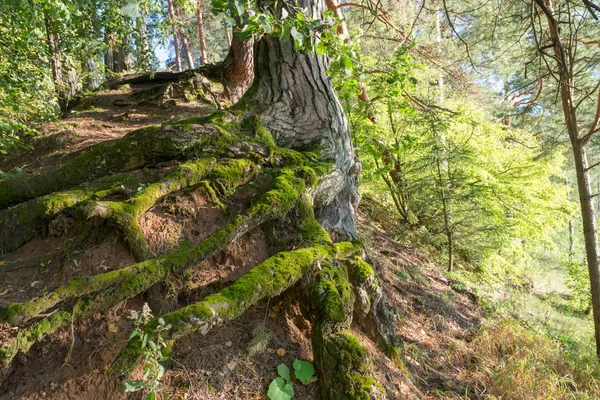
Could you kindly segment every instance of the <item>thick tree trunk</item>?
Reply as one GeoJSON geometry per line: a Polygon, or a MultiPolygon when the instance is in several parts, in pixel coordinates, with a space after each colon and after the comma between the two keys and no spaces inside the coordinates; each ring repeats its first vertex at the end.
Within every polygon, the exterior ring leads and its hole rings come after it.
{"type": "Polygon", "coordinates": [[[98,69],[98,64],[94,56],[89,56],[86,62],[86,69],[87,75],[85,79],[84,87],[88,90],[93,91],[97,90],[100,87],[101,83],[100,77],[98,69]]]}
{"type": "Polygon", "coordinates": [[[180,54],[178,39],[178,32],[176,24],[175,13],[174,11],[173,0],[168,0],[168,4],[169,14],[172,24],[173,34],[173,43],[175,56],[176,66],[176,71],[180,71],[182,70],[180,54]]]}
{"type": "Polygon", "coordinates": [[[206,47],[206,43],[205,39],[204,30],[203,13],[202,0],[197,0],[196,16],[197,20],[197,24],[199,39],[199,46],[201,57],[201,65],[207,64],[208,62],[206,47]]]}
{"type": "MultiPolygon", "coordinates": [[[[336,171],[328,176],[317,190],[315,197],[316,216],[319,221],[330,233],[334,240],[356,237],[356,225],[354,209],[360,199],[356,187],[356,177],[361,167],[355,159],[346,117],[331,82],[325,73],[328,67],[328,61],[326,57],[296,50],[293,41],[274,38],[266,38],[256,43],[255,72],[258,83],[257,97],[262,106],[261,121],[271,131],[277,144],[284,147],[299,149],[306,149],[316,145],[320,146],[323,156],[335,163],[336,171]]],[[[319,18],[323,12],[322,3],[309,0],[300,0],[298,6],[309,11],[309,17],[319,18]]],[[[278,13],[282,7],[280,3],[278,13]]]]}
{"type": "Polygon", "coordinates": [[[105,40],[108,45],[108,49],[105,55],[105,64],[108,70],[115,73],[119,73],[127,70],[126,57],[126,53],[122,44],[117,43],[117,39],[116,34],[112,33],[106,33],[105,40]]]}

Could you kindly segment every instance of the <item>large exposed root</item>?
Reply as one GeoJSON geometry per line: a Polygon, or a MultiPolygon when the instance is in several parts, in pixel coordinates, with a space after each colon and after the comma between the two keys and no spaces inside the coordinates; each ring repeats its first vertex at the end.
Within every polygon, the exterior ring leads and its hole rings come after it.
{"type": "Polygon", "coordinates": [[[354,310],[355,319],[365,333],[369,335],[371,339],[378,343],[389,356],[396,359],[399,356],[402,343],[401,339],[395,332],[392,313],[387,309],[385,302],[385,298],[382,287],[380,286],[375,272],[371,265],[364,261],[359,257],[355,257],[354,259],[347,262],[350,277],[356,298],[354,310]]]}
{"type": "MultiPolygon", "coordinates": [[[[365,346],[349,331],[353,317],[389,351],[398,345],[391,331],[381,328],[387,321],[381,291],[372,268],[362,261],[362,248],[355,243],[345,242],[333,244],[329,235],[315,217],[314,207],[336,207],[333,201],[345,186],[340,172],[330,164],[319,162],[320,155],[280,148],[256,118],[237,115],[235,109],[199,119],[193,119],[132,132],[121,139],[96,146],[53,171],[0,182],[0,209],[22,201],[28,201],[0,213],[0,227],[21,211],[30,214],[23,227],[23,234],[4,249],[14,249],[39,231],[41,224],[67,209],[82,211],[82,220],[90,220],[81,236],[102,234],[92,222],[102,221],[103,228],[118,227],[138,262],[126,268],[73,280],[51,292],[24,303],[14,303],[0,311],[0,319],[21,327],[14,336],[0,344],[0,362],[2,367],[8,366],[17,354],[27,352],[34,344],[61,327],[92,316],[146,291],[166,279],[220,252],[237,239],[268,221],[293,221],[287,228],[298,238],[292,251],[289,247],[255,266],[230,286],[182,309],[161,315],[160,319],[171,328],[162,331],[163,339],[175,340],[195,332],[204,334],[217,325],[237,318],[259,301],[279,295],[305,277],[309,287],[307,298],[314,324],[312,339],[316,365],[321,371],[322,397],[329,399],[384,399],[386,392],[374,376],[372,363],[365,346]],[[260,188],[270,184],[269,189],[245,207],[241,207],[222,228],[197,245],[183,243],[180,248],[154,258],[138,222],[139,217],[166,195],[192,186],[202,186],[215,204],[225,208],[222,202],[254,177],[261,181],[260,188]],[[81,184],[121,171],[132,171],[148,165],[177,159],[183,163],[165,176],[155,179],[122,202],[101,200],[123,184],[119,179],[127,180],[129,175],[118,175],[85,185],[81,184]]],[[[111,366],[111,374],[126,378],[139,363],[143,350],[138,336],[133,337],[111,366]]],[[[151,337],[160,323],[157,317],[143,328],[151,337]]]]}
{"type": "Polygon", "coordinates": [[[140,216],[148,210],[161,198],[170,193],[202,183],[206,191],[212,194],[213,201],[220,203],[219,197],[215,194],[210,182],[203,180],[207,178],[211,178],[212,185],[218,184],[221,189],[221,197],[228,196],[239,186],[255,175],[259,168],[255,163],[245,159],[235,159],[220,163],[214,158],[208,158],[181,164],[177,169],[159,181],[140,190],[136,195],[126,202],[91,202],[86,208],[87,218],[100,217],[108,220],[120,228],[128,245],[137,261],[142,261],[152,257],[148,249],[148,245],[138,221],[140,216]]]}
{"type": "Polygon", "coordinates": [[[155,165],[162,161],[181,159],[213,146],[213,139],[221,135],[214,127],[207,125],[190,125],[182,126],[166,125],[162,127],[153,126],[140,129],[129,133],[120,139],[96,145],[89,150],[53,170],[48,172],[0,181],[0,209],[4,208],[16,203],[24,201],[51,193],[63,191],[86,182],[119,172],[135,170],[148,165],[155,165]]]}
{"type": "Polygon", "coordinates": [[[283,217],[294,207],[298,200],[306,191],[307,182],[315,182],[314,173],[304,167],[296,170],[285,169],[273,180],[272,187],[242,215],[235,216],[228,224],[203,242],[195,246],[185,247],[156,258],[145,261],[126,268],[99,275],[76,279],[46,295],[28,302],[11,304],[2,313],[2,318],[12,324],[22,324],[61,303],[63,306],[20,332],[17,336],[9,340],[0,347],[0,359],[6,366],[19,351],[26,352],[34,342],[51,333],[68,322],[64,317],[65,311],[75,320],[82,319],[119,303],[142,292],[171,275],[198,263],[222,250],[229,244],[247,232],[269,220],[283,217]],[[69,300],[77,299],[74,306],[68,306],[69,300]],[[87,296],[96,293],[92,298],[87,296]]]}
{"type": "Polygon", "coordinates": [[[49,222],[59,214],[75,207],[92,198],[101,198],[120,193],[127,187],[131,187],[133,192],[140,184],[146,184],[156,179],[153,174],[142,172],[137,174],[125,173],[102,178],[68,191],[55,193],[33,199],[4,210],[0,211],[0,254],[13,251],[32,239],[46,228],[49,222]]]}
{"type": "MultiPolygon", "coordinates": [[[[176,312],[165,314],[160,317],[172,328],[164,333],[164,338],[175,339],[197,332],[204,334],[217,325],[235,319],[244,313],[250,306],[254,305],[260,300],[278,295],[298,281],[306,272],[312,264],[329,253],[329,249],[322,247],[311,248],[279,253],[255,267],[229,287],[218,293],[209,296],[200,302],[188,306],[176,312]]],[[[140,339],[136,337],[130,341],[126,349],[121,352],[111,367],[110,373],[123,379],[127,378],[140,361],[142,355],[140,339]]],[[[151,335],[158,324],[158,318],[143,328],[151,335]]]]}
{"type": "Polygon", "coordinates": [[[351,325],[355,300],[350,281],[346,263],[334,259],[325,261],[314,275],[311,294],[311,304],[316,323],[312,337],[313,349],[316,363],[322,373],[322,398],[329,399],[382,399],[386,398],[385,390],[375,378],[371,361],[365,346],[355,337],[348,330],[351,325]]]}
{"type": "MultiPolygon", "coordinates": [[[[328,235],[315,219],[307,197],[303,196],[299,200],[300,218],[299,229],[306,247],[297,250],[280,252],[256,266],[230,286],[218,293],[208,296],[201,301],[174,312],[161,315],[142,328],[152,337],[160,322],[170,326],[170,330],[161,332],[164,339],[177,339],[195,332],[205,334],[215,326],[239,317],[249,308],[263,299],[277,296],[300,280],[309,271],[310,267],[329,257],[344,257],[355,254],[359,251],[352,243],[332,244],[328,235]]],[[[123,379],[127,378],[139,363],[142,356],[142,347],[139,337],[133,337],[111,366],[110,373],[123,379]]]]}

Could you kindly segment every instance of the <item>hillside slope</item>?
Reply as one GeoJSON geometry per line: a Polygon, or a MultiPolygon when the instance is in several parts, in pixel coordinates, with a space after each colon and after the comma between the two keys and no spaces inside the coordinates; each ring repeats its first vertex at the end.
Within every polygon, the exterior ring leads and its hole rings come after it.
{"type": "MultiPolygon", "coordinates": [[[[460,396],[477,398],[479,394],[468,372],[471,361],[467,347],[485,318],[472,295],[454,291],[451,284],[438,267],[417,250],[400,245],[389,234],[403,228],[390,222],[393,217],[365,198],[359,214],[359,232],[380,277],[389,307],[394,313],[395,330],[404,341],[403,355],[393,361],[357,329],[353,331],[367,346],[373,357],[377,377],[384,385],[390,399],[434,398],[460,396]],[[461,354],[451,363],[447,362],[450,354],[461,354]]],[[[120,390],[121,384],[103,373],[126,343],[134,324],[128,317],[130,309],[140,310],[147,300],[156,315],[164,309],[184,306],[226,286],[252,267],[274,253],[274,245],[262,230],[254,230],[220,254],[170,279],[161,290],[162,298],[138,296],[84,322],[71,324],[33,346],[27,355],[19,356],[4,374],[0,386],[0,399],[113,399],[128,398],[120,390]]],[[[238,320],[215,329],[205,336],[197,334],[178,341],[170,368],[161,383],[171,399],[265,399],[268,385],[277,375],[277,365],[284,362],[290,367],[295,359],[311,360],[310,326],[294,296],[282,296],[279,300],[260,303],[238,320]],[[264,333],[261,351],[249,357],[248,348],[259,325],[264,333]]],[[[213,109],[202,99],[185,96],[185,89],[168,97],[151,97],[152,87],[126,87],[104,92],[85,101],[67,119],[43,127],[41,136],[33,139],[33,150],[24,150],[0,163],[1,170],[11,173],[18,167],[28,173],[62,164],[93,144],[117,138],[133,129],[182,117],[204,115],[213,109]]],[[[83,227],[67,213],[61,213],[38,231],[34,238],[17,250],[0,257],[0,306],[33,298],[74,278],[122,268],[133,263],[133,257],[118,235],[86,240],[85,246],[72,247],[83,227]]],[[[148,238],[150,252],[155,255],[163,254],[185,240],[197,244],[221,227],[227,216],[203,188],[198,186],[166,196],[140,218],[140,226],[148,238]]],[[[318,396],[318,384],[295,385],[295,399],[312,399],[318,396]]],[[[0,326],[0,338],[9,338],[16,329],[7,324],[0,326]]],[[[165,164],[145,173],[163,175],[170,165],[165,164]]],[[[123,192],[137,191],[139,187],[124,187],[123,192]]],[[[302,283],[290,290],[303,291],[302,283]]],[[[139,394],[130,394],[129,398],[139,398],[139,394]]]]}

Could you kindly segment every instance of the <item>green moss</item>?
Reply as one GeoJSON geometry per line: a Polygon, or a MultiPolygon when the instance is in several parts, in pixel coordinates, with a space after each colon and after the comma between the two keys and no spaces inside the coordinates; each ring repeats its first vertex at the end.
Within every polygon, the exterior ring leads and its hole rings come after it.
{"type": "Polygon", "coordinates": [[[375,278],[375,273],[371,265],[362,260],[360,257],[355,257],[352,264],[352,274],[360,283],[365,282],[371,280],[375,278]]]}
{"type": "Polygon", "coordinates": [[[181,133],[174,135],[172,131],[167,131],[155,126],[151,126],[134,131],[117,140],[98,144],[86,152],[70,160],[63,165],[49,172],[0,181],[0,209],[28,199],[63,190],[113,173],[117,171],[128,171],[165,160],[169,160],[195,152],[205,147],[207,139],[204,135],[185,134],[181,133]]]}
{"type": "Polygon", "coordinates": [[[215,111],[206,116],[188,118],[164,123],[164,125],[182,126],[183,125],[204,125],[214,123],[218,123],[224,120],[226,113],[223,111],[215,111]]]}
{"type": "Polygon", "coordinates": [[[354,297],[349,282],[346,270],[344,266],[336,262],[337,265],[327,261],[321,262],[321,269],[315,274],[312,286],[311,293],[312,302],[317,308],[319,315],[318,319],[324,323],[338,325],[341,327],[349,327],[351,321],[354,301],[354,297]]]}
{"type": "Polygon", "coordinates": [[[386,399],[386,392],[382,385],[375,379],[371,362],[366,347],[353,335],[347,331],[342,331],[330,333],[319,328],[319,334],[313,337],[313,344],[318,365],[323,374],[324,380],[322,397],[329,398],[359,400],[386,399]]]}
{"type": "Polygon", "coordinates": [[[357,247],[354,243],[350,242],[339,242],[334,244],[335,252],[335,257],[339,259],[362,253],[362,247],[357,247]]]}
{"type": "Polygon", "coordinates": [[[275,142],[271,133],[260,121],[259,117],[254,117],[254,133],[258,140],[268,146],[272,147],[276,146],[275,142]]]}
{"type": "Polygon", "coordinates": [[[45,229],[49,221],[56,217],[60,213],[65,212],[70,213],[78,217],[78,213],[74,211],[75,207],[94,197],[99,198],[119,192],[123,186],[137,186],[142,182],[146,182],[152,178],[146,175],[138,176],[123,173],[97,180],[68,191],[55,193],[48,195],[19,204],[4,211],[0,215],[0,252],[8,252],[13,251],[33,238],[45,229]]]}

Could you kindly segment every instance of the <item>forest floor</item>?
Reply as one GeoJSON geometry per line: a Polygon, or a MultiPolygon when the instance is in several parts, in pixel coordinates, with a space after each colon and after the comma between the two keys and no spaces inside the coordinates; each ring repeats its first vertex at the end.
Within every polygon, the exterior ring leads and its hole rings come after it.
{"type": "MultiPolygon", "coordinates": [[[[392,233],[407,228],[393,222],[394,217],[372,200],[364,199],[359,212],[359,233],[382,282],[388,307],[395,313],[394,325],[404,344],[402,361],[393,362],[356,328],[354,333],[366,344],[372,355],[377,376],[384,385],[390,399],[481,398],[486,394],[472,368],[478,356],[471,344],[485,325],[486,317],[476,296],[447,278],[442,268],[417,249],[395,242],[392,233]]],[[[277,364],[291,365],[295,359],[312,360],[309,323],[304,317],[292,293],[251,308],[244,316],[205,335],[192,335],[177,342],[171,365],[161,384],[171,399],[265,399],[268,385],[277,375],[277,364]],[[257,326],[265,326],[268,338],[261,353],[249,356],[248,347],[257,326]]],[[[59,330],[16,359],[10,372],[0,384],[0,399],[138,399],[140,393],[127,395],[121,392],[121,383],[103,374],[116,355],[125,345],[133,328],[128,310],[140,310],[147,298],[138,296],[90,319],[59,330]]],[[[200,101],[169,100],[158,105],[132,102],[137,88],[124,87],[103,92],[85,101],[65,119],[44,126],[41,135],[32,140],[33,150],[24,150],[0,162],[0,170],[10,173],[30,173],[58,165],[94,144],[117,138],[134,129],[190,116],[205,115],[214,108],[200,101]]],[[[73,255],[58,267],[47,261],[72,239],[80,228],[75,221],[65,218],[15,252],[0,257],[0,306],[33,298],[74,278],[122,268],[133,263],[133,257],[117,237],[112,237],[73,255]],[[14,269],[1,267],[33,259],[14,269]]],[[[151,253],[161,254],[177,245],[182,238],[198,243],[220,227],[227,216],[200,191],[188,190],[167,196],[141,217],[140,223],[149,241],[151,253]]],[[[220,254],[168,280],[169,302],[182,307],[228,285],[254,265],[273,254],[263,233],[259,230],[248,234],[220,254]]],[[[300,385],[295,385],[295,399],[318,399],[318,384],[300,385]]],[[[15,328],[0,325],[0,340],[15,328]]]]}

